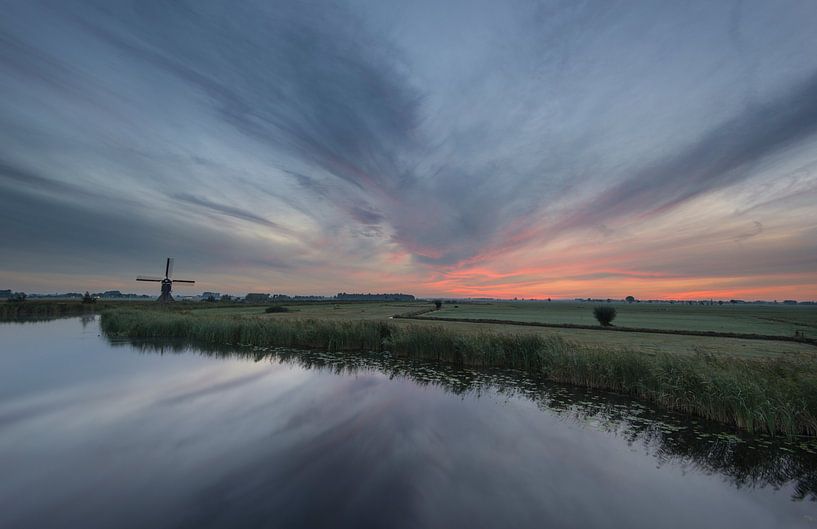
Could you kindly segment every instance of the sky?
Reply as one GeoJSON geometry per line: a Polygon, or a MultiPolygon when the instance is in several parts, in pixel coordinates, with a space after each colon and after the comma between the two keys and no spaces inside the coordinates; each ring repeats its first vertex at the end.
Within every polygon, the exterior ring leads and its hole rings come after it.
{"type": "Polygon", "coordinates": [[[176,277],[198,281],[176,292],[331,294],[338,292],[406,292],[421,296],[559,298],[586,297],[704,299],[817,299],[817,2],[806,0],[712,2],[473,0],[222,1],[0,1],[0,288],[38,292],[108,290],[151,293],[155,284],[134,282],[137,274],[160,275],[166,256],[176,257],[176,277]]]}

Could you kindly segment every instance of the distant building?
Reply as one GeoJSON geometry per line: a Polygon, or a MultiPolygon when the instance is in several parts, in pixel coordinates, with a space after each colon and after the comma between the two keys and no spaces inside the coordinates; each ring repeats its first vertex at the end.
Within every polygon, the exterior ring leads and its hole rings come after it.
{"type": "Polygon", "coordinates": [[[790,305],[796,305],[799,303],[795,300],[785,300],[784,299],[783,304],[790,305]]]}
{"type": "Polygon", "coordinates": [[[116,298],[123,297],[123,295],[121,291],[115,290],[110,290],[102,293],[101,297],[106,298],[116,298]]]}
{"type": "Polygon", "coordinates": [[[221,294],[216,292],[203,292],[201,296],[202,300],[208,300],[213,297],[213,300],[217,301],[221,299],[221,294]]]}
{"type": "Polygon", "coordinates": [[[263,293],[248,293],[245,298],[245,302],[250,303],[265,303],[269,301],[270,295],[263,293]]]}

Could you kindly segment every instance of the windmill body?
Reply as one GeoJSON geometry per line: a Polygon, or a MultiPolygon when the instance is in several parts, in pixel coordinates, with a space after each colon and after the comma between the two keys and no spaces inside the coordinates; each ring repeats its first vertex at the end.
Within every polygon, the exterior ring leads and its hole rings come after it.
{"type": "Polygon", "coordinates": [[[160,282],[161,284],[161,294],[157,301],[161,303],[167,303],[175,301],[172,295],[172,287],[173,283],[181,283],[194,284],[196,281],[189,280],[171,279],[173,269],[174,259],[172,258],[167,258],[165,274],[165,278],[140,276],[136,279],[137,281],[160,282]]]}

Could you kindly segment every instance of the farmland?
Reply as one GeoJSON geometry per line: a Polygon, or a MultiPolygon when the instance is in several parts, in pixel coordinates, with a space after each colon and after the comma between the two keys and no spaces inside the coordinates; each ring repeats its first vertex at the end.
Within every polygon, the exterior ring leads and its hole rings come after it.
{"type": "MultiPolygon", "coordinates": [[[[617,313],[614,325],[622,327],[660,329],[688,331],[701,331],[790,336],[800,330],[806,337],[817,338],[817,307],[762,304],[689,305],[680,304],[614,303],[617,313]]],[[[435,318],[454,318],[483,319],[560,324],[597,325],[592,313],[593,302],[502,302],[495,303],[444,304],[441,310],[434,313],[435,318]]]]}
{"type": "MultiPolygon", "coordinates": [[[[737,356],[773,356],[778,354],[817,352],[814,346],[793,342],[635,332],[605,332],[583,329],[569,329],[489,323],[473,323],[437,320],[454,318],[485,319],[540,323],[598,325],[592,314],[593,304],[567,302],[517,303],[491,303],[444,304],[441,310],[422,315],[436,320],[393,320],[398,325],[412,324],[439,326],[469,334],[487,332],[540,335],[557,337],[585,346],[632,350],[647,353],[703,353],[737,356]]],[[[614,323],[618,325],[658,329],[749,333],[792,336],[795,330],[803,330],[807,336],[817,337],[817,307],[759,306],[694,306],[642,304],[617,304],[618,315],[614,323]]],[[[386,302],[336,303],[284,303],[289,312],[266,314],[263,306],[215,306],[207,309],[195,304],[189,313],[198,316],[229,315],[236,317],[255,317],[279,319],[364,320],[386,320],[395,315],[430,309],[432,304],[421,302],[408,303],[386,302]]]]}

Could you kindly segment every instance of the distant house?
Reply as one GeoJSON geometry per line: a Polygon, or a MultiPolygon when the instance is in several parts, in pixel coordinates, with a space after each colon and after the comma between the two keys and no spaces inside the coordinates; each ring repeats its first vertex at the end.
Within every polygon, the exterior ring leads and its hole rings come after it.
{"type": "Polygon", "coordinates": [[[269,301],[270,295],[263,293],[248,293],[245,298],[245,302],[250,303],[265,303],[269,301]]]}

